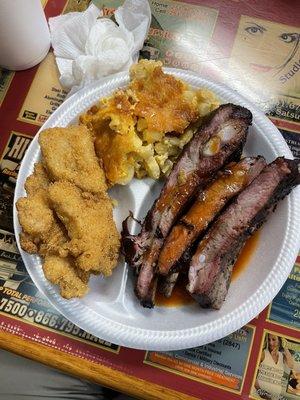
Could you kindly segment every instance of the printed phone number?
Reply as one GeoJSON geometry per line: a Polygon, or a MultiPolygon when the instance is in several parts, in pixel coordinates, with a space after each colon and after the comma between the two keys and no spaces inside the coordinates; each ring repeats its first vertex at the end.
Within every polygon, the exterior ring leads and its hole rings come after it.
{"type": "Polygon", "coordinates": [[[57,330],[67,333],[98,343],[102,343],[102,340],[91,335],[81,329],[65,318],[59,315],[54,314],[50,312],[46,312],[42,310],[35,310],[28,307],[28,305],[20,303],[20,302],[6,298],[2,298],[0,301],[0,310],[11,315],[30,320],[38,324],[57,330]]]}

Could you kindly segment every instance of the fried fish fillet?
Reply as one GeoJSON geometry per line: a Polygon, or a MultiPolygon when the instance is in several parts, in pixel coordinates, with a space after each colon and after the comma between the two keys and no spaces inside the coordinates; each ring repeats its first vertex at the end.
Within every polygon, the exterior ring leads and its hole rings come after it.
{"type": "Polygon", "coordinates": [[[66,257],[68,255],[67,244],[69,242],[69,238],[66,229],[56,215],[54,215],[54,221],[49,232],[41,236],[41,242],[39,248],[39,254],[43,257],[50,255],[58,255],[62,257],[66,257]]]}
{"type": "Polygon", "coordinates": [[[84,191],[92,193],[102,193],[105,197],[107,188],[104,171],[99,164],[99,161],[95,153],[94,142],[90,132],[85,126],[71,126],[66,128],[52,128],[42,131],[39,136],[39,142],[43,157],[43,162],[51,179],[55,181],[64,180],[73,183],[84,191]]]}
{"type": "Polygon", "coordinates": [[[19,220],[23,230],[20,235],[20,239],[21,247],[26,251],[30,253],[38,253],[44,257],[49,254],[58,254],[62,256],[66,256],[67,252],[64,248],[64,244],[69,241],[66,229],[49,206],[48,189],[50,182],[49,178],[45,169],[41,163],[35,164],[33,174],[28,177],[25,183],[25,188],[27,193],[27,197],[18,200],[17,205],[19,220]]]}
{"type": "Polygon", "coordinates": [[[120,243],[119,234],[113,220],[112,205],[110,199],[97,195],[93,195],[82,191],[72,183],[65,181],[58,181],[49,186],[49,198],[53,208],[62,222],[66,227],[71,240],[67,245],[70,252],[76,259],[76,263],[79,268],[85,271],[99,272],[107,276],[111,275],[113,268],[117,265],[120,243]]]}
{"type": "Polygon", "coordinates": [[[77,297],[81,297],[87,292],[88,288],[87,284],[90,274],[83,271],[78,270],[74,260],[71,256],[67,257],[69,252],[66,246],[69,241],[66,229],[62,223],[57,217],[50,207],[48,195],[48,190],[50,182],[46,171],[41,163],[36,163],[33,174],[28,177],[25,184],[25,188],[27,193],[27,197],[18,199],[17,208],[22,231],[20,235],[20,243],[22,248],[29,253],[37,253],[44,257],[43,269],[46,277],[49,281],[59,286],[61,295],[66,298],[77,297]]]}
{"type": "Polygon", "coordinates": [[[48,193],[48,186],[50,182],[47,176],[46,172],[41,163],[36,163],[33,174],[26,179],[25,188],[27,192],[27,197],[21,198],[17,201],[16,205],[18,212],[19,220],[22,227],[23,231],[20,237],[20,240],[22,248],[30,253],[37,253],[39,244],[42,240],[43,236],[47,236],[52,227],[54,220],[53,211],[49,208],[48,193]]]}
{"type": "Polygon", "coordinates": [[[29,176],[26,180],[25,185],[25,189],[28,196],[33,195],[37,192],[44,190],[47,190],[50,183],[50,181],[47,173],[41,162],[39,162],[34,165],[34,170],[33,174],[29,176]]]}
{"type": "Polygon", "coordinates": [[[27,197],[19,199],[17,203],[17,208],[22,229],[20,236],[21,247],[27,252],[40,254],[44,259],[43,268],[46,278],[54,284],[58,285],[62,296],[66,298],[81,297],[86,294],[88,287],[88,281],[91,273],[98,274],[110,275],[117,262],[119,250],[119,235],[112,217],[112,204],[107,193],[107,187],[104,173],[95,154],[93,139],[87,128],[82,127],[48,129],[42,132],[39,139],[43,157],[42,163],[36,164],[33,174],[27,178],[25,185],[27,197]]]}
{"type": "Polygon", "coordinates": [[[58,256],[52,255],[47,255],[43,264],[43,269],[45,276],[50,282],[59,286],[61,296],[67,299],[78,297],[83,297],[88,291],[88,275],[83,280],[78,274],[74,266],[74,259],[71,257],[67,257],[63,258],[58,256]]]}
{"type": "Polygon", "coordinates": [[[23,230],[20,234],[20,242],[22,249],[31,254],[39,253],[43,258],[47,255],[54,254],[52,255],[58,254],[62,257],[66,257],[68,255],[68,251],[65,245],[69,240],[66,230],[63,225],[58,218],[54,215],[54,220],[49,231],[38,236],[34,237],[27,233],[23,230]]]}

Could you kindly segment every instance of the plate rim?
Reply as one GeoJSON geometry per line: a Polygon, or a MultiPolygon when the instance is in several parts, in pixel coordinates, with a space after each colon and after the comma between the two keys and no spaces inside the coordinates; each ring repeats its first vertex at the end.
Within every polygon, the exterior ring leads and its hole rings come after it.
{"type": "MultiPolygon", "coordinates": [[[[266,278],[252,295],[238,307],[227,314],[206,324],[211,328],[202,333],[207,340],[198,340],[201,335],[201,325],[187,329],[167,331],[152,330],[128,326],[101,316],[101,338],[122,346],[139,349],[160,351],[177,350],[189,347],[194,347],[217,340],[224,337],[245,325],[255,317],[269,304],[279,291],[287,278],[299,250],[300,232],[297,228],[300,224],[300,210],[295,206],[300,200],[300,187],[294,189],[286,200],[288,204],[286,233],[283,242],[284,246],[281,250],[275,263],[266,278]],[[281,265],[281,274],[275,272],[277,265],[281,265]],[[182,345],[187,338],[188,345],[182,345]],[[208,332],[212,333],[208,339],[208,332]],[[289,243],[286,238],[290,238],[289,243]],[[291,238],[294,240],[292,245],[291,238]]],[[[53,291],[43,285],[31,271],[26,262],[26,253],[20,248],[19,235],[20,228],[15,205],[24,188],[20,188],[22,175],[24,172],[24,180],[29,175],[28,168],[26,173],[27,162],[37,143],[39,132],[53,125],[53,121],[60,119],[70,112],[70,107],[76,108],[76,101],[81,96],[81,105],[82,99],[91,97],[93,92],[98,91],[106,85],[113,85],[119,83],[123,80],[129,80],[128,72],[122,72],[90,84],[65,100],[62,104],[48,119],[39,130],[33,139],[22,161],[15,188],[13,204],[13,221],[17,245],[27,270],[38,290],[42,292],[52,306],[60,313],[76,325],[94,335],[93,330],[85,320],[75,321],[65,314],[64,303],[70,307],[79,300],[65,300],[53,291]]],[[[253,125],[263,125],[269,128],[270,136],[263,135],[270,147],[276,150],[276,146],[282,147],[282,155],[293,159],[291,151],[276,126],[254,105],[234,90],[222,84],[213,81],[190,71],[173,68],[164,68],[165,71],[183,79],[189,76],[199,81],[199,85],[205,84],[217,89],[229,97],[234,95],[241,104],[250,109],[253,114],[253,125]]],[[[95,317],[99,320],[99,316],[95,311],[90,309],[91,314],[95,313],[95,317]]],[[[117,89],[118,85],[110,90],[117,89]]],[[[51,287],[54,286],[48,282],[51,287]]]]}

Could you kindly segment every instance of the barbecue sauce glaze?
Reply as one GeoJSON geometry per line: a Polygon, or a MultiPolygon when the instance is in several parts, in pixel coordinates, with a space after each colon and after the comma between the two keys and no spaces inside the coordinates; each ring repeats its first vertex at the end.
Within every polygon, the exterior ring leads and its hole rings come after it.
{"type": "MultiPolygon", "coordinates": [[[[162,294],[158,293],[156,295],[156,300],[155,302],[156,306],[172,307],[176,307],[186,305],[196,301],[186,292],[185,287],[186,283],[184,280],[180,280],[176,285],[170,298],[165,298],[162,294]]],[[[256,249],[259,241],[260,232],[259,230],[253,234],[247,241],[239,256],[237,261],[233,269],[232,277],[232,281],[239,277],[246,267],[250,261],[252,256],[256,249]]]]}

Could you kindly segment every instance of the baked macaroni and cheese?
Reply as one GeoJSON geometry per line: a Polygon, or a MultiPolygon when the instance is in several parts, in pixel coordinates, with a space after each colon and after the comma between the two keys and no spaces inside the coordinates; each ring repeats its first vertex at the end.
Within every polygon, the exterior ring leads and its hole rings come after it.
{"type": "Polygon", "coordinates": [[[148,176],[156,180],[163,175],[168,175],[176,159],[184,146],[192,137],[202,117],[218,107],[219,103],[214,94],[206,89],[195,90],[181,80],[163,72],[161,62],[142,60],[137,64],[132,66],[130,72],[130,83],[126,88],[118,90],[112,95],[101,100],[87,112],[80,117],[80,123],[86,125],[95,136],[95,147],[98,157],[102,159],[106,177],[110,186],[117,184],[127,184],[133,177],[142,178],[148,176]]]}

